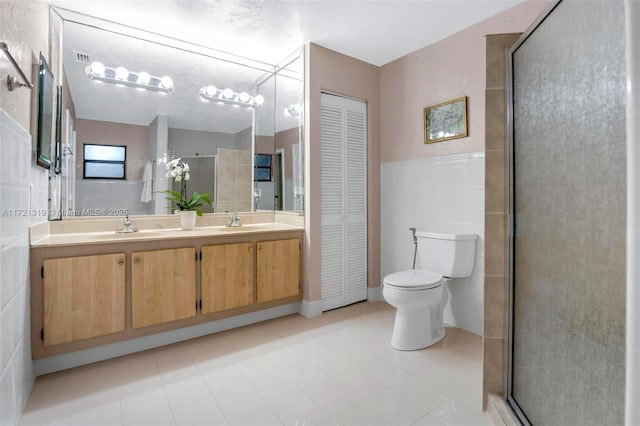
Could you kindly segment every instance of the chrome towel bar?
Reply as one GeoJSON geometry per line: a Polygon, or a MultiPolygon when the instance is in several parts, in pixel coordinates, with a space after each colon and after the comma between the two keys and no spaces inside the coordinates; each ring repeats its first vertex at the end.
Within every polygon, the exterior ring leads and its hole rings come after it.
{"type": "Polygon", "coordinates": [[[33,84],[29,80],[26,75],[22,70],[17,62],[11,54],[8,45],[4,42],[0,42],[0,47],[5,53],[7,57],[21,77],[24,82],[17,81],[19,80],[11,75],[7,75],[7,84],[9,91],[13,91],[17,87],[28,87],[29,89],[33,88],[33,84]]]}

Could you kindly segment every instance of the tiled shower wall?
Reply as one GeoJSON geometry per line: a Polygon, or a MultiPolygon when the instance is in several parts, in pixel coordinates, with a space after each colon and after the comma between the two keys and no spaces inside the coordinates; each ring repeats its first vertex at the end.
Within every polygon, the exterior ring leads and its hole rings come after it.
{"type": "Polygon", "coordinates": [[[2,152],[0,159],[0,336],[0,425],[14,425],[20,416],[34,380],[31,358],[29,323],[29,280],[28,276],[29,260],[28,226],[47,219],[47,194],[48,173],[35,165],[30,134],[20,126],[2,110],[0,110],[0,144],[2,152]]]}
{"type": "Polygon", "coordinates": [[[506,51],[518,40],[520,33],[487,35],[485,39],[485,145],[486,162],[485,175],[485,232],[484,323],[483,350],[483,407],[490,393],[502,394],[504,386],[506,328],[508,307],[507,302],[507,216],[508,212],[507,203],[508,179],[506,121],[505,107],[506,103],[506,51]]]}
{"type": "Polygon", "coordinates": [[[217,203],[215,207],[216,212],[234,211],[243,212],[252,211],[252,205],[253,190],[252,179],[252,156],[250,150],[241,150],[222,148],[218,148],[218,153],[217,160],[218,164],[217,171],[217,185],[216,197],[217,203]]]}
{"type": "MultiPolygon", "coordinates": [[[[483,330],[484,219],[484,172],[485,162],[484,153],[479,152],[426,158],[415,160],[381,163],[381,272],[382,276],[412,267],[414,245],[408,227],[416,227],[418,231],[427,231],[443,233],[472,233],[478,235],[475,264],[472,275],[467,278],[453,279],[449,284],[449,301],[445,311],[445,322],[482,336],[483,330]]],[[[420,263],[417,259],[416,268],[420,268],[420,263]]]]}

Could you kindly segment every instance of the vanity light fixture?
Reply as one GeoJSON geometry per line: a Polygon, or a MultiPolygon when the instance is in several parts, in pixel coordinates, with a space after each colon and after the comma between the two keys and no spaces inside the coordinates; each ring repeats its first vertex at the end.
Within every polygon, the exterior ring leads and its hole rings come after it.
{"type": "Polygon", "coordinates": [[[103,82],[115,84],[119,86],[124,86],[136,88],[140,90],[148,90],[168,94],[172,93],[174,89],[173,80],[168,76],[159,77],[153,76],[146,72],[136,72],[127,70],[125,67],[119,66],[115,68],[106,66],[100,62],[95,61],[85,68],[85,72],[88,78],[97,82],[103,82]]]}
{"type": "Polygon", "coordinates": [[[201,88],[199,92],[200,97],[203,101],[210,102],[215,102],[240,107],[252,108],[256,109],[261,107],[264,103],[264,98],[261,94],[254,97],[245,92],[237,93],[230,88],[220,89],[212,85],[208,85],[201,88]]]}

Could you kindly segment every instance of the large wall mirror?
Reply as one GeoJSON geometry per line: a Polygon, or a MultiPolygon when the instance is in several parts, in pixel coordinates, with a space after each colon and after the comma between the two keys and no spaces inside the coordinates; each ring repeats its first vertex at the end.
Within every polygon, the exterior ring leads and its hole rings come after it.
{"type": "Polygon", "coordinates": [[[209,192],[213,203],[202,210],[206,213],[265,210],[294,210],[302,213],[304,192],[303,171],[303,54],[302,49],[285,58],[275,58],[272,65],[176,40],[55,7],[53,16],[60,20],[61,32],[63,156],[60,188],[62,216],[76,216],[169,214],[174,210],[161,191],[179,186],[167,174],[166,164],[175,158],[181,158],[191,169],[186,191],[209,192]]]}

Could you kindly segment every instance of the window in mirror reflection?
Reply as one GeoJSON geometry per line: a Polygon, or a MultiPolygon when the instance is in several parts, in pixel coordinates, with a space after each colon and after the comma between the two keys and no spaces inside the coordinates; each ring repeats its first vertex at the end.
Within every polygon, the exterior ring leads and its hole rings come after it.
{"type": "Polygon", "coordinates": [[[254,163],[255,164],[254,171],[255,181],[271,181],[271,166],[272,154],[255,154],[255,158],[254,163]]]}
{"type": "Polygon", "coordinates": [[[84,144],[83,150],[84,158],[84,178],[91,179],[125,179],[126,161],[126,146],[101,145],[89,144],[84,144]]]}

